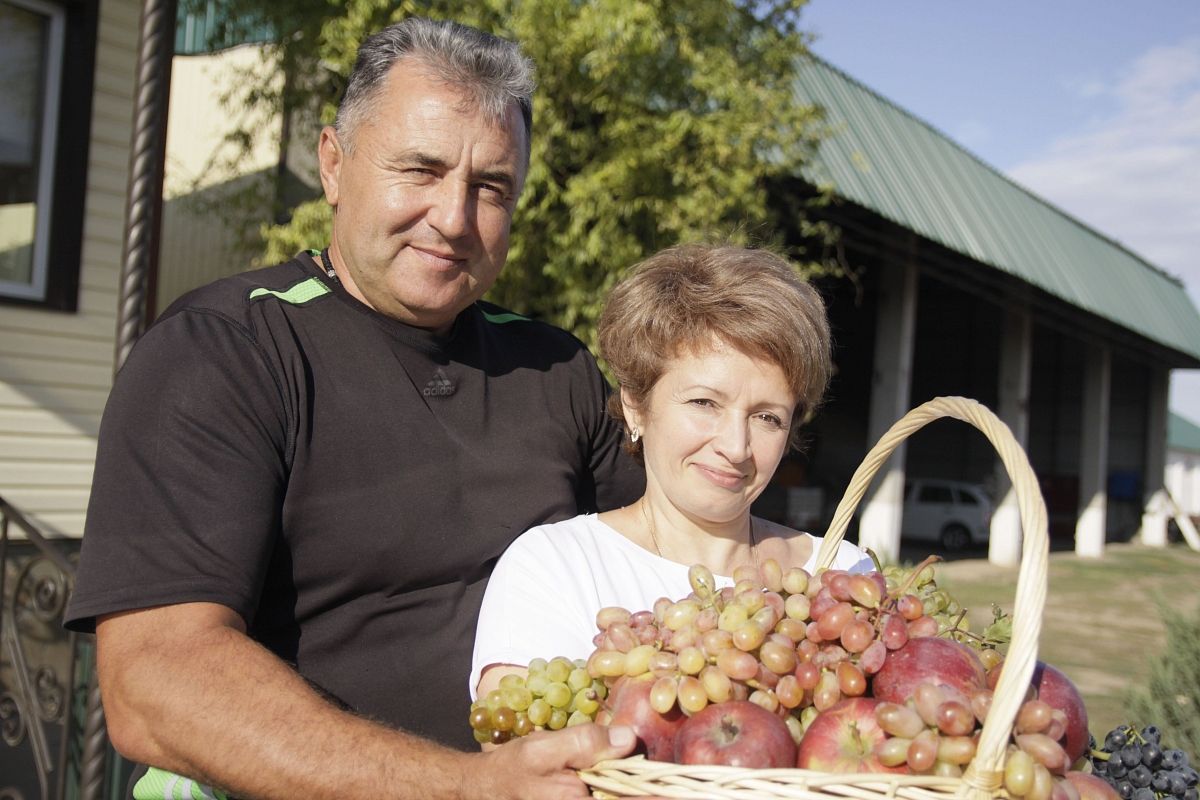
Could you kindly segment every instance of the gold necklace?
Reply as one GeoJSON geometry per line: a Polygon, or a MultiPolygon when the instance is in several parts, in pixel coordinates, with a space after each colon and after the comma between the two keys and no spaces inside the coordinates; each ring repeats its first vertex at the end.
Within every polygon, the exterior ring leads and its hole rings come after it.
{"type": "MultiPolygon", "coordinates": [[[[652,516],[649,513],[644,502],[641,505],[641,509],[646,520],[648,530],[657,555],[661,558],[666,558],[662,550],[656,535],[655,527],[652,516]]],[[[756,545],[755,528],[754,518],[750,515],[749,520],[748,544],[753,563],[755,569],[761,571],[756,545]]]]}

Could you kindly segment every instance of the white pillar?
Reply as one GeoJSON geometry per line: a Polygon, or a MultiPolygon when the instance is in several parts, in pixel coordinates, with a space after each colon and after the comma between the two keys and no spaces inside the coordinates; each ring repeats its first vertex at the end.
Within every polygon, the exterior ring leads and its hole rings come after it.
{"type": "MultiPolygon", "coordinates": [[[[1030,394],[1033,326],[1032,317],[1027,308],[1007,308],[1005,314],[999,368],[998,416],[1006,423],[1022,448],[1027,448],[1029,431],[1029,398],[1030,394]]],[[[995,475],[996,497],[997,504],[990,525],[989,562],[1003,566],[1016,566],[1020,560],[1022,541],[1021,521],[1016,495],[1007,471],[997,458],[995,475]]]]}
{"type": "Polygon", "coordinates": [[[1080,437],[1081,447],[1079,470],[1079,514],[1076,527],[1076,553],[1081,556],[1098,557],[1103,555],[1106,537],[1107,475],[1107,453],[1110,403],[1111,357],[1108,348],[1104,346],[1086,345],[1083,402],[1080,437]]]}
{"type": "Polygon", "coordinates": [[[1139,534],[1144,545],[1164,548],[1168,542],[1168,509],[1163,490],[1165,483],[1170,372],[1166,367],[1152,366],[1148,397],[1145,460],[1143,483],[1143,500],[1145,504],[1139,534]]]}
{"type": "MultiPolygon", "coordinates": [[[[871,447],[901,417],[909,410],[917,301],[918,269],[911,259],[904,267],[882,269],[875,342],[868,439],[871,447]]],[[[873,549],[883,561],[898,562],[903,505],[905,447],[902,443],[878,472],[874,491],[865,497],[859,530],[859,545],[873,549]]]]}

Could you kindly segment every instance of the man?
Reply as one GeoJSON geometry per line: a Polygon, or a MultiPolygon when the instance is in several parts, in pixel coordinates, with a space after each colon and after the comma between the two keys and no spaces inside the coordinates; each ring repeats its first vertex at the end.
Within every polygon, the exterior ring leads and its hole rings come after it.
{"type": "Polygon", "coordinates": [[[529,164],[532,72],[515,45],[455,24],[409,18],[364,41],[334,127],[323,130],[319,145],[320,176],[335,217],[328,250],[215,283],[181,299],[147,332],[120,373],[105,413],[79,574],[67,624],[97,631],[99,674],[112,741],[130,759],[157,767],[139,781],[135,796],[163,796],[186,777],[244,798],[446,797],[551,798],[587,795],[572,769],[630,751],[630,731],[586,726],[530,737],[486,754],[459,752],[473,747],[467,720],[467,681],[476,614],[490,568],[511,539],[531,525],[635,498],[642,478],[620,456],[619,432],[604,413],[605,387],[592,359],[572,336],[479,302],[505,262],[510,222],[529,164]]]}

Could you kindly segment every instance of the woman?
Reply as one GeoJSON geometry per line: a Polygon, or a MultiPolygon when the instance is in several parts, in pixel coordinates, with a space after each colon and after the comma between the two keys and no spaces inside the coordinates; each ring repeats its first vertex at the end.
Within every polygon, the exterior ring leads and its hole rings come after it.
{"type": "MultiPolygon", "coordinates": [[[[504,673],[519,672],[535,657],[586,658],[592,651],[596,612],[607,605],[650,610],[658,597],[681,598],[689,593],[688,566],[701,562],[719,576],[730,576],[735,566],[774,559],[784,566],[813,568],[820,539],[752,516],[749,511],[824,393],[831,371],[830,334],[823,304],[814,288],[797,276],[786,260],[768,251],[728,246],[687,245],[665,250],[642,262],[613,290],[600,320],[600,347],[620,387],[610,399],[610,411],[624,423],[630,449],[646,465],[646,494],[629,506],[534,528],[517,538],[499,561],[486,590],[477,630],[470,687],[480,697],[497,686],[504,673]]],[[[870,571],[873,563],[855,546],[842,542],[834,566],[855,571],[870,571]]]]}

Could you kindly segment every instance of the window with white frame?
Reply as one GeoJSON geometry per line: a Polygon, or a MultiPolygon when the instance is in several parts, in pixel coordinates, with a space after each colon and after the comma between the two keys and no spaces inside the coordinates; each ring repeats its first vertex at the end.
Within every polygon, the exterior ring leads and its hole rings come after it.
{"type": "Polygon", "coordinates": [[[78,307],[80,264],[85,213],[100,0],[0,0],[0,153],[0,304],[29,306],[54,311],[74,311],[78,307]]]}
{"type": "Polygon", "coordinates": [[[65,16],[63,8],[34,0],[0,0],[0,29],[7,32],[0,40],[0,72],[6,79],[0,82],[0,106],[7,110],[0,117],[0,295],[37,301],[45,299],[49,267],[49,242],[62,69],[65,16]]]}

